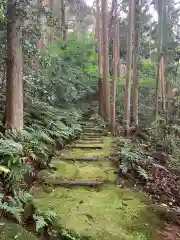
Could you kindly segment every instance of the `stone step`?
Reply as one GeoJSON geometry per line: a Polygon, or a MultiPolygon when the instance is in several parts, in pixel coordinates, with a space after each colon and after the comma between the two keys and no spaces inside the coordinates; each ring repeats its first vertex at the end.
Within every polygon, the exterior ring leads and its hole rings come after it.
{"type": "Polygon", "coordinates": [[[85,123],[80,123],[80,125],[84,128],[95,128],[99,129],[99,125],[92,122],[89,122],[85,123]]]}
{"type": "Polygon", "coordinates": [[[99,126],[90,125],[86,125],[82,127],[84,128],[82,129],[87,130],[101,130],[99,126]]]}
{"type": "Polygon", "coordinates": [[[70,161],[77,162],[75,161],[79,162],[77,161],[82,162],[93,162],[106,160],[106,157],[102,156],[104,157],[62,157],[61,159],[65,161],[70,161]]]}
{"type": "Polygon", "coordinates": [[[98,138],[102,137],[102,135],[101,134],[93,133],[84,133],[83,135],[84,137],[95,138],[93,137],[98,138]]]}
{"type": "Polygon", "coordinates": [[[84,145],[89,144],[91,145],[92,144],[103,144],[104,142],[105,141],[98,139],[100,140],[92,140],[92,141],[88,139],[89,140],[83,140],[77,141],[77,144],[86,144],[84,145]]]}
{"type": "Polygon", "coordinates": [[[80,145],[74,145],[68,146],[73,149],[73,148],[86,149],[103,149],[103,146],[101,145],[97,146],[99,145],[95,146],[94,145],[90,146],[91,145],[87,146],[83,145],[79,144],[80,145]]]}
{"type": "Polygon", "coordinates": [[[52,180],[50,183],[51,185],[63,187],[79,186],[90,187],[95,187],[102,186],[104,183],[104,181],[96,180],[68,180],[70,181],[66,180],[52,180]]]}
{"type": "Polygon", "coordinates": [[[85,133],[101,133],[103,132],[99,129],[91,128],[84,128],[83,131],[85,133]]]}
{"type": "Polygon", "coordinates": [[[102,140],[104,142],[101,137],[97,137],[89,136],[91,137],[87,136],[83,136],[79,139],[82,141],[98,141],[102,140]]]}
{"type": "Polygon", "coordinates": [[[89,125],[93,126],[94,124],[91,122],[86,121],[82,121],[81,123],[80,121],[80,125],[85,126],[89,125]]]}

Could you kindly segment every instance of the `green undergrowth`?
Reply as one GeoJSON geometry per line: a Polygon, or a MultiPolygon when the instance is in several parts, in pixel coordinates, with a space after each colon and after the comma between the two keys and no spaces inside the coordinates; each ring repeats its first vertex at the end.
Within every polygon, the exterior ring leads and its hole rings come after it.
{"type": "Polygon", "coordinates": [[[32,234],[26,231],[24,228],[17,224],[8,222],[1,222],[0,225],[0,239],[3,240],[14,240],[12,239],[21,240],[36,240],[37,238],[32,234]]]}
{"type": "Polygon", "coordinates": [[[56,228],[60,227],[77,232],[80,235],[86,236],[93,240],[141,240],[139,239],[145,240],[156,239],[155,230],[158,223],[156,216],[147,210],[148,200],[144,193],[140,192],[135,192],[129,189],[121,189],[116,186],[105,186],[98,190],[83,188],[74,188],[70,189],[58,188],[54,189],[51,193],[46,193],[38,189],[35,195],[36,197],[35,203],[38,209],[44,210],[49,208],[57,213],[57,220],[55,224],[56,228]]]}

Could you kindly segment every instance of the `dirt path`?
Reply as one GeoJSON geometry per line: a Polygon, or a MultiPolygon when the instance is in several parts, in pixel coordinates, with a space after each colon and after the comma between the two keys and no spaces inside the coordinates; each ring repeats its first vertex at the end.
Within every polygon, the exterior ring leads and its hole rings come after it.
{"type": "Polygon", "coordinates": [[[136,192],[128,188],[124,189],[120,188],[116,183],[115,167],[113,162],[110,161],[109,157],[113,148],[113,138],[103,136],[93,123],[84,123],[84,124],[84,132],[79,140],[68,148],[64,149],[59,156],[55,157],[52,163],[56,168],[56,170],[41,172],[40,177],[47,184],[42,186],[34,191],[34,195],[36,198],[36,205],[43,210],[49,208],[56,212],[58,216],[56,226],[62,226],[69,230],[73,230],[81,236],[90,237],[83,239],[102,240],[140,240],[157,239],[155,230],[159,222],[157,218],[147,209],[148,201],[147,197],[142,191],[136,192]]]}

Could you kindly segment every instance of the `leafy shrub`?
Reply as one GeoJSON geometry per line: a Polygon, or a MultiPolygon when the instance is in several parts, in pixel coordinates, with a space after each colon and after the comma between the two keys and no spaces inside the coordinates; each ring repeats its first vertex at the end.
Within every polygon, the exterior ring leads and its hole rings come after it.
{"type": "Polygon", "coordinates": [[[142,167],[140,166],[145,166],[147,161],[147,157],[145,153],[141,147],[136,143],[134,143],[129,139],[119,138],[118,147],[119,145],[119,152],[118,150],[119,156],[119,169],[123,174],[130,173],[134,175],[135,174],[143,179],[147,179],[148,177],[147,171],[142,167]]]}
{"type": "Polygon", "coordinates": [[[156,78],[156,74],[155,63],[150,59],[141,59],[140,68],[141,77],[140,75],[141,80],[142,78],[146,79],[151,78],[149,79],[154,79],[154,83],[156,78]]]}

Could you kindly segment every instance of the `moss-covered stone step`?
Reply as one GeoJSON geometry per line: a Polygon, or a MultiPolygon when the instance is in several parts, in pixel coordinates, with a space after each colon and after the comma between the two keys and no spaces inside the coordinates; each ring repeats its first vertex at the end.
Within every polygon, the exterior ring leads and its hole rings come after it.
{"type": "Polygon", "coordinates": [[[80,122],[80,123],[81,126],[85,126],[94,127],[94,123],[93,122],[89,122],[85,121],[84,122],[80,122]]]}
{"type": "Polygon", "coordinates": [[[101,133],[93,132],[85,132],[84,131],[83,136],[91,136],[102,137],[102,134],[101,133]]]}
{"type": "Polygon", "coordinates": [[[67,157],[65,156],[60,158],[65,161],[78,162],[92,162],[101,161],[105,160],[105,157],[97,157],[99,156],[95,157],[87,157],[89,156],[85,157],[87,156],[81,157],[67,157]]]}
{"type": "Polygon", "coordinates": [[[81,186],[86,187],[98,187],[103,185],[104,183],[104,181],[96,180],[85,180],[87,179],[81,180],[62,180],[54,179],[49,182],[52,186],[69,187],[74,187],[72,186],[79,187],[81,186]]]}
{"type": "Polygon", "coordinates": [[[97,134],[93,135],[94,134],[88,135],[85,134],[82,136],[81,137],[82,140],[86,139],[93,140],[102,139],[102,135],[95,135],[97,134]]]}
{"type": "Polygon", "coordinates": [[[63,160],[59,160],[58,158],[52,161],[52,163],[56,170],[54,171],[43,170],[38,174],[38,178],[44,182],[50,184],[56,180],[71,180],[84,180],[84,179],[88,181],[102,181],[115,182],[116,180],[116,175],[114,174],[115,168],[112,162],[105,160],[93,162],[67,162],[63,160]]]}
{"type": "Polygon", "coordinates": [[[99,137],[93,136],[88,137],[90,136],[81,136],[81,141],[103,141],[103,137],[101,136],[102,137],[97,136],[99,137]]]}
{"type": "Polygon", "coordinates": [[[96,149],[94,150],[99,149],[103,149],[103,146],[101,145],[89,145],[81,144],[77,144],[75,145],[71,145],[70,148],[72,148],[73,150],[73,148],[88,149],[96,149]]]}
{"type": "Polygon", "coordinates": [[[87,145],[96,144],[103,144],[103,140],[99,139],[95,140],[92,141],[88,139],[89,140],[80,140],[75,143],[80,144],[89,144],[87,145]]]}
{"type": "Polygon", "coordinates": [[[100,188],[100,190],[79,187],[75,188],[56,188],[51,193],[46,193],[41,190],[35,191],[35,205],[41,210],[45,210],[49,208],[56,212],[58,217],[55,225],[61,227],[77,232],[81,236],[86,236],[93,240],[148,240],[156,240],[156,227],[158,226],[159,222],[157,218],[147,207],[149,203],[148,198],[143,192],[136,192],[129,189],[122,189],[116,186],[105,186],[100,188]]]}
{"type": "Polygon", "coordinates": [[[92,133],[90,132],[97,133],[101,133],[103,132],[99,129],[86,127],[86,128],[83,129],[84,133],[92,133]]]}
{"type": "Polygon", "coordinates": [[[67,148],[62,151],[61,152],[62,157],[94,157],[99,156],[99,157],[103,156],[108,157],[110,155],[111,151],[112,139],[111,137],[101,137],[101,138],[103,141],[102,146],[104,147],[101,149],[85,149],[75,148],[73,149],[67,148]]]}

